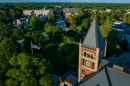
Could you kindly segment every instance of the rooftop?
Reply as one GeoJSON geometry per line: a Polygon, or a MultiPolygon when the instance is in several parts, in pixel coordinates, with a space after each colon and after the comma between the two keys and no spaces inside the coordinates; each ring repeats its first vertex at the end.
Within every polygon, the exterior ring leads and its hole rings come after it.
{"type": "Polygon", "coordinates": [[[97,85],[102,86],[130,86],[130,80],[129,82],[130,76],[130,75],[119,71],[112,68],[107,67],[103,68],[103,69],[96,72],[95,73],[95,74],[92,78],[91,76],[88,80],[88,77],[85,77],[79,84],[79,86],[99,86],[97,85]]]}
{"type": "Polygon", "coordinates": [[[70,12],[78,13],[79,9],[80,8],[63,8],[63,10],[67,13],[72,13],[70,12]]]}
{"type": "Polygon", "coordinates": [[[64,80],[72,84],[72,85],[76,85],[78,82],[78,73],[74,71],[70,70],[68,72],[61,76],[62,80],[64,80]]]}

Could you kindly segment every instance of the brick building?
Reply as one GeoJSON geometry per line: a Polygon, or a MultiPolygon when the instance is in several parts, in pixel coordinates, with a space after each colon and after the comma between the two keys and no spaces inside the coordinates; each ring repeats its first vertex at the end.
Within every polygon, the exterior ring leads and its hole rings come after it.
{"type": "MultiPolygon", "coordinates": [[[[130,86],[130,55],[125,55],[123,58],[123,55],[119,57],[115,57],[115,56],[108,58],[106,58],[106,47],[107,43],[104,40],[102,36],[99,28],[98,23],[96,20],[96,18],[94,18],[94,19],[91,26],[88,31],[82,43],[82,40],[79,44],[79,62],[78,71],[77,84],[72,84],[73,82],[73,80],[72,80],[74,75],[67,75],[65,79],[64,78],[64,82],[68,82],[67,81],[68,78],[70,80],[69,83],[62,84],[61,86],[130,86]]],[[[62,76],[61,79],[63,79],[62,76]]]]}
{"type": "Polygon", "coordinates": [[[65,17],[66,19],[70,14],[71,16],[71,12],[72,13],[76,15],[78,15],[79,8],[63,8],[63,14],[65,17]]]}

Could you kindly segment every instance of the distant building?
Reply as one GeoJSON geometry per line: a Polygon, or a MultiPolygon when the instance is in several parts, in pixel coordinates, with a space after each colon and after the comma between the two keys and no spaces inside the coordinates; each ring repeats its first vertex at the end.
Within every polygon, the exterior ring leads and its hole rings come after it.
{"type": "Polygon", "coordinates": [[[29,16],[32,14],[32,11],[36,16],[41,15],[46,16],[53,15],[53,10],[52,9],[48,9],[46,10],[45,8],[41,10],[23,10],[23,14],[29,16]]]}
{"type": "Polygon", "coordinates": [[[115,23],[114,21],[113,28],[111,28],[120,32],[121,39],[123,40],[127,40],[130,45],[130,27],[122,22],[120,21],[116,21],[115,23]]]}
{"type": "Polygon", "coordinates": [[[30,20],[32,19],[28,18],[22,18],[18,19],[16,21],[16,18],[13,22],[13,25],[19,30],[23,29],[20,27],[23,26],[26,24],[30,25],[30,20]]]}
{"type": "Polygon", "coordinates": [[[125,31],[125,24],[124,23],[120,21],[116,21],[115,23],[114,21],[113,28],[112,29],[123,32],[125,31]]]}
{"type": "Polygon", "coordinates": [[[95,15],[97,12],[97,10],[96,9],[92,9],[92,11],[95,15]]]}
{"type": "Polygon", "coordinates": [[[55,7],[60,8],[61,8],[61,5],[54,5],[55,7]]]}
{"type": "Polygon", "coordinates": [[[70,15],[71,15],[72,12],[74,15],[78,15],[79,8],[63,8],[63,14],[65,17],[66,18],[70,15]]]}
{"type": "Polygon", "coordinates": [[[128,8],[126,11],[126,13],[129,13],[130,11],[128,8]]]}
{"type": "Polygon", "coordinates": [[[30,19],[28,18],[19,18],[21,19],[14,20],[13,23],[15,25],[21,25],[30,24],[30,19]]]}
{"type": "Polygon", "coordinates": [[[119,24],[119,25],[124,23],[120,21],[116,21],[116,22],[113,23],[115,24],[119,24]]]}
{"type": "Polygon", "coordinates": [[[113,10],[109,9],[104,10],[107,12],[111,12],[113,10]]]}

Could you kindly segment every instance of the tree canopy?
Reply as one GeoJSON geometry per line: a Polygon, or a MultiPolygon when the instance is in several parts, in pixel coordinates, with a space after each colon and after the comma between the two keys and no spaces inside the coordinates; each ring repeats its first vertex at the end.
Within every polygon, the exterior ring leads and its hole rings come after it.
{"type": "Polygon", "coordinates": [[[23,53],[18,54],[20,55],[14,56],[9,60],[9,62],[11,66],[11,68],[7,71],[6,76],[7,77],[5,81],[5,85],[9,86],[11,85],[16,86],[20,85],[21,86],[36,86],[41,85],[46,86],[50,85],[48,86],[52,85],[52,75],[48,74],[54,69],[52,69],[52,65],[49,63],[44,59],[40,56],[39,55],[37,56],[38,55],[32,56],[34,55],[23,53]]]}

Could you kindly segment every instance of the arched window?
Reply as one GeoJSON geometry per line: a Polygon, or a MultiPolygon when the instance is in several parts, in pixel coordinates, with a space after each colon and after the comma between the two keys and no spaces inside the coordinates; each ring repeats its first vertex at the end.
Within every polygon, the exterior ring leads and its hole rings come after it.
{"type": "Polygon", "coordinates": [[[87,55],[86,51],[85,53],[84,51],[84,57],[88,56],[87,55]]]}
{"type": "Polygon", "coordinates": [[[92,64],[92,69],[94,69],[94,61],[92,64]]]}
{"type": "Polygon", "coordinates": [[[64,84],[64,86],[69,86],[66,84],[64,84]]]}
{"type": "Polygon", "coordinates": [[[90,54],[88,53],[87,52],[87,57],[90,58],[90,54]]]}
{"type": "Polygon", "coordinates": [[[94,57],[92,53],[91,55],[91,59],[95,58],[94,57]]]}
{"type": "Polygon", "coordinates": [[[85,70],[83,68],[81,71],[82,74],[85,74],[85,70]]]}

